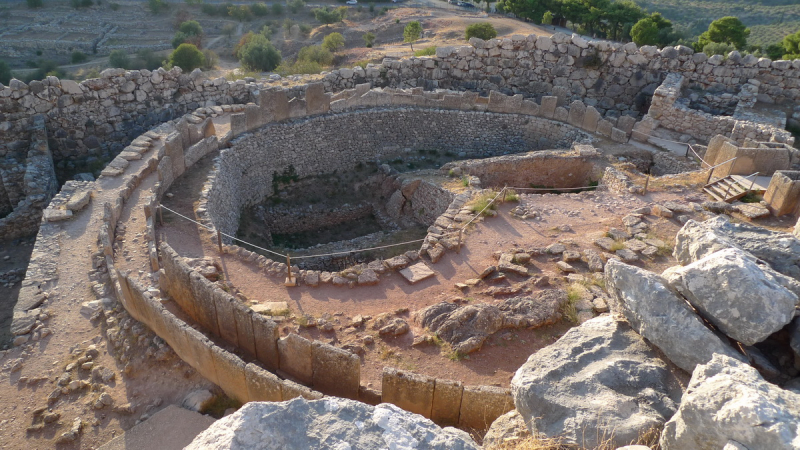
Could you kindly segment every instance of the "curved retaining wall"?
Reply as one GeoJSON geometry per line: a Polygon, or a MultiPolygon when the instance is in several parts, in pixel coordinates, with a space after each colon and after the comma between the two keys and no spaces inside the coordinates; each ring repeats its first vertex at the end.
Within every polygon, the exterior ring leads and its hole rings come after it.
{"type": "MultiPolygon", "coordinates": [[[[145,324],[168,343],[179,356],[232,397],[242,401],[278,401],[297,397],[318,398],[325,394],[343,396],[373,403],[391,401],[446,424],[484,428],[500,415],[514,408],[509,390],[485,386],[466,387],[455,381],[434,379],[388,369],[384,373],[384,389],[381,393],[360,387],[360,362],[357,356],[323,343],[309,341],[295,334],[279,339],[277,325],[269,319],[256,314],[233,297],[189,268],[167,244],[160,244],[161,258],[155,252],[154,210],[160,198],[177,176],[205,154],[226,143],[232,134],[219,137],[208,120],[209,110],[203,109],[183,119],[163,125],[140,137],[138,154],[147,159],[134,174],[126,167],[104,176],[123,177],[124,186],[115,202],[104,204],[105,212],[98,239],[104,251],[106,262],[117,296],[131,316],[145,324]],[[148,191],[136,193],[137,204],[129,207],[144,207],[153,270],[162,269],[160,279],[161,289],[173,298],[182,312],[212,336],[212,340],[163,306],[152,294],[152,286],[141,285],[132,274],[116,269],[113,244],[117,224],[128,201],[145,178],[153,176],[155,171],[159,181],[148,191]],[[228,352],[218,342],[236,347],[237,353],[228,352]],[[283,375],[278,377],[267,368],[283,375]],[[309,388],[291,379],[314,387],[309,388]]],[[[237,108],[232,106],[231,111],[235,116],[237,108]]]]}
{"type": "Polygon", "coordinates": [[[210,224],[224,233],[233,235],[238,228],[241,208],[255,203],[272,194],[273,177],[291,168],[300,177],[353,170],[357,163],[389,158],[413,149],[435,149],[457,152],[467,157],[559,147],[568,148],[574,141],[593,140],[586,131],[596,131],[599,117],[584,128],[584,113],[571,125],[569,111],[560,107],[564,122],[555,121],[555,103],[548,119],[545,111],[537,102],[494,94],[487,99],[468,93],[445,92],[429,93],[380,89],[361,92],[361,88],[342,92],[333,97],[324,95],[317,100],[307,94],[305,100],[295,99],[289,102],[281,91],[274,91],[261,100],[262,108],[247,108],[243,117],[237,119],[244,129],[258,129],[231,142],[232,148],[222,151],[216,162],[203,211],[208,214],[210,224]],[[336,113],[258,127],[260,121],[288,119],[294,114],[300,116],[305,111],[331,111],[336,113]],[[275,104],[287,103],[283,111],[275,111],[275,104]],[[301,101],[305,103],[295,107],[290,104],[301,101]]]}

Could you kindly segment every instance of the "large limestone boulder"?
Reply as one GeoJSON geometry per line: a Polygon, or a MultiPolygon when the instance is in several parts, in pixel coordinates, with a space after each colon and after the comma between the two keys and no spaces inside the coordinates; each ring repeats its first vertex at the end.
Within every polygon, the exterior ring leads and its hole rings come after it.
{"type": "Polygon", "coordinates": [[[674,255],[681,265],[686,265],[699,260],[717,251],[727,248],[739,248],[752,254],[757,258],[766,262],[775,270],[800,281],[800,240],[791,234],[778,232],[743,223],[732,223],[722,215],[702,222],[690,220],[685,224],[676,236],[674,255]]]}
{"type": "Polygon", "coordinates": [[[754,368],[737,360],[721,355],[715,355],[709,363],[696,367],[677,414],[666,424],[660,440],[661,448],[665,450],[681,450],[685,449],[714,450],[728,448],[767,449],[800,449],[800,394],[782,389],[764,380],[754,368]]]}
{"type": "Polygon", "coordinates": [[[548,289],[529,296],[509,298],[496,305],[485,304],[465,305],[443,302],[429,306],[416,313],[416,318],[419,323],[453,346],[456,352],[466,354],[480,349],[485,340],[494,333],[503,328],[534,328],[554,323],[562,318],[561,309],[568,299],[567,292],[559,289],[548,289]]]}
{"type": "Polygon", "coordinates": [[[535,353],[517,371],[510,384],[516,407],[532,433],[540,433],[550,437],[562,437],[565,444],[579,445],[583,448],[595,448],[606,439],[611,439],[616,446],[632,443],[643,433],[654,428],[659,429],[675,412],[681,395],[679,386],[664,363],[641,337],[625,323],[605,315],[590,320],[570,330],[555,343],[535,353]]]}
{"type": "Polygon", "coordinates": [[[233,414],[217,421],[197,437],[185,450],[349,449],[408,448],[449,450],[468,449],[479,450],[479,446],[463,431],[453,428],[441,428],[423,417],[403,410],[391,404],[372,406],[352,400],[333,397],[328,397],[311,401],[301,398],[283,402],[249,402],[233,414]]]}
{"type": "Polygon", "coordinates": [[[743,358],[706,326],[683,299],[668,288],[666,280],[654,273],[612,259],[606,264],[605,271],[606,286],[611,296],[609,306],[612,312],[622,314],[636,331],[660,349],[676,365],[689,372],[693,371],[696,365],[707,363],[716,352],[736,358],[743,358]]]}
{"type": "Polygon", "coordinates": [[[785,287],[798,282],[777,272],[748,253],[736,248],[730,248],[713,253],[689,265],[673,267],[664,272],[664,278],[696,308],[721,331],[730,337],[747,345],[752,345],[762,341],[785,326],[793,319],[799,297],[785,287]]]}

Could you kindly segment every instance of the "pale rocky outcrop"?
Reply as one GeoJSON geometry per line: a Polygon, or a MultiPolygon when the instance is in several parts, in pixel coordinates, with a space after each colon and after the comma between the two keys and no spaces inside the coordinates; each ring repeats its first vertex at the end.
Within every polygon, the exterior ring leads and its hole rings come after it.
{"type": "Polygon", "coordinates": [[[800,395],[780,388],[764,380],[754,368],[737,360],[721,355],[715,355],[711,361],[696,368],[677,413],[666,425],[659,441],[663,450],[683,449],[714,450],[724,448],[769,449],[800,449],[800,395]]]}
{"type": "Polygon", "coordinates": [[[653,428],[659,428],[675,413],[680,397],[680,389],[667,366],[638,334],[625,323],[606,315],[592,319],[569,331],[555,343],[533,354],[516,373],[511,384],[515,405],[532,433],[540,433],[550,437],[562,436],[565,443],[595,449],[606,437],[618,445],[624,445],[636,440],[640,434],[653,428]]]}
{"type": "Polygon", "coordinates": [[[743,358],[708,328],[704,324],[684,300],[667,287],[667,282],[661,276],[615,260],[608,260],[605,269],[606,286],[611,296],[610,307],[612,312],[622,314],[636,331],[660,349],[675,364],[690,373],[696,365],[707,363],[716,352],[736,358],[743,358]]]}
{"type": "Polygon", "coordinates": [[[680,293],[709,320],[725,334],[747,345],[757,344],[792,321],[798,301],[798,296],[784,286],[798,284],[794,280],[774,271],[748,253],[736,248],[730,248],[713,253],[689,265],[670,268],[663,273],[670,286],[680,293]]]}
{"type": "Polygon", "coordinates": [[[675,257],[681,265],[686,265],[703,258],[714,252],[727,248],[739,248],[768,263],[774,270],[791,277],[800,280],[800,240],[791,234],[772,231],[767,229],[743,223],[732,223],[721,215],[703,222],[689,221],[685,224],[676,236],[674,253],[675,257]]]}
{"type": "Polygon", "coordinates": [[[312,401],[299,398],[284,402],[250,402],[233,414],[217,421],[187,446],[186,450],[227,450],[337,449],[408,448],[454,450],[480,449],[466,432],[453,428],[441,428],[422,416],[405,411],[391,404],[372,406],[352,400],[330,397],[312,401]]]}

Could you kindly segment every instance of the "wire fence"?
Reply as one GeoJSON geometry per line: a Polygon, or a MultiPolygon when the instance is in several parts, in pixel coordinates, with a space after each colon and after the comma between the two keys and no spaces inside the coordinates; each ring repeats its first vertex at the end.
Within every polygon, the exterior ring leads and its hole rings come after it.
{"type": "MultiPolygon", "coordinates": [[[[159,203],[158,207],[186,220],[217,234],[218,244],[221,248],[221,237],[226,237],[251,247],[285,259],[288,261],[349,255],[355,254],[424,242],[426,238],[417,239],[398,243],[371,247],[318,254],[293,256],[265,248],[215,229],[212,225],[206,225],[159,203]]],[[[503,203],[509,191],[526,191],[541,192],[593,190],[599,186],[588,186],[564,188],[540,187],[530,188],[505,186],[479,211],[475,213],[474,217],[457,229],[443,233],[439,237],[458,235],[458,245],[460,249],[463,234],[467,227],[484,214],[486,210],[496,204],[501,195],[503,203]]]]}

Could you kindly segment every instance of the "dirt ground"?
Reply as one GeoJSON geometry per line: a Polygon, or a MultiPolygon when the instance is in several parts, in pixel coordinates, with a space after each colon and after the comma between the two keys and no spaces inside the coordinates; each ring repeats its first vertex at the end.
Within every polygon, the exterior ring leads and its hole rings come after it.
{"type": "MultiPolygon", "coordinates": [[[[230,255],[219,255],[215,243],[205,231],[173,215],[158,232],[179,254],[189,257],[211,257],[219,261],[224,270],[226,280],[235,285],[249,302],[287,302],[294,318],[282,321],[281,331],[283,335],[294,332],[337,345],[349,343],[361,344],[367,352],[362,357],[362,378],[369,387],[380,389],[382,367],[391,366],[441,378],[458,379],[469,385],[483,384],[507,387],[516,369],[535,351],[555,341],[574,324],[565,319],[553,325],[533,330],[502,330],[490,338],[479,351],[460,359],[443,348],[433,345],[412,347],[413,338],[428,333],[413,320],[413,312],[441,301],[466,301],[470,303],[496,303],[509,296],[493,295],[484,283],[461,292],[455,285],[476,277],[487,267],[496,263],[496,252],[545,247],[556,242],[564,243],[568,249],[598,249],[592,242],[611,228],[625,229],[620,219],[631,211],[649,204],[667,201],[704,201],[705,197],[696,190],[682,186],[680,180],[665,186],[654,183],[653,190],[643,197],[630,195],[622,196],[601,192],[555,195],[522,195],[522,204],[540,213],[540,220],[522,220],[508,213],[517,204],[511,203],[500,206],[498,217],[485,218],[467,233],[461,253],[448,252],[442,260],[430,266],[437,272],[435,277],[412,286],[397,273],[381,275],[380,285],[351,288],[330,285],[285,287],[282,277],[268,276],[257,266],[230,255]],[[360,315],[376,316],[386,311],[406,320],[411,324],[411,332],[395,338],[382,338],[373,329],[348,327],[354,317],[360,315]],[[306,321],[303,316],[325,320],[335,325],[331,331],[298,325],[306,321]],[[572,231],[559,231],[562,225],[568,225],[572,231]],[[368,335],[375,343],[362,344],[368,335]]],[[[190,216],[209,165],[210,155],[190,173],[177,180],[170,191],[174,196],[164,200],[165,206],[190,216]]],[[[542,255],[533,258],[529,267],[532,273],[549,277],[551,285],[544,288],[565,287],[570,283],[554,264],[561,259],[557,256],[542,255]]],[[[647,216],[651,236],[670,243],[681,226],[677,220],[647,216]]],[[[636,264],[658,273],[676,262],[670,255],[641,260],[636,264]]],[[[524,282],[526,277],[510,275],[500,286],[511,286],[524,282]]],[[[589,274],[585,263],[575,263],[579,273],[589,274]]]]}

